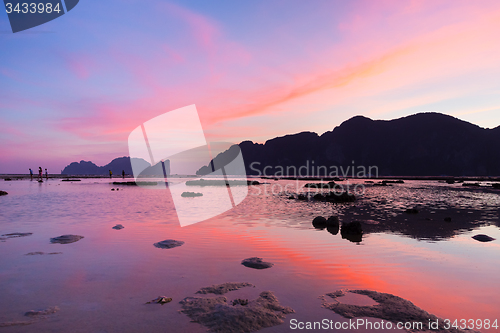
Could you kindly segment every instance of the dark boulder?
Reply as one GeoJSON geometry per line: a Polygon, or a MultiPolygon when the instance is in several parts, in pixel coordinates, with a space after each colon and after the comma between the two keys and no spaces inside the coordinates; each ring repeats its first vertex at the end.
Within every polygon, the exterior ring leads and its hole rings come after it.
{"type": "Polygon", "coordinates": [[[493,238],[487,235],[481,234],[479,234],[472,237],[472,238],[478,241],[483,242],[489,242],[495,240],[495,238],[493,238]]]}
{"type": "Polygon", "coordinates": [[[54,243],[63,244],[67,244],[76,242],[85,237],[77,235],[73,235],[67,234],[69,235],[64,235],[53,238],[50,239],[50,242],[54,244],[54,243]]]}
{"type": "Polygon", "coordinates": [[[358,243],[362,241],[362,235],[363,233],[361,224],[358,220],[353,222],[348,223],[344,224],[343,222],[341,230],[340,231],[343,239],[348,239],[349,241],[358,243]]]}
{"type": "Polygon", "coordinates": [[[339,227],[340,222],[338,216],[331,216],[327,219],[326,223],[328,227],[339,227]]]}
{"type": "Polygon", "coordinates": [[[320,229],[324,229],[327,225],[327,221],[324,217],[320,216],[318,216],[313,219],[312,223],[314,227],[315,228],[320,229]]]}
{"type": "Polygon", "coordinates": [[[7,195],[8,193],[4,191],[0,191],[0,196],[7,195]]]}
{"type": "Polygon", "coordinates": [[[330,226],[330,225],[326,227],[326,230],[333,235],[337,235],[339,231],[340,228],[339,225],[333,226],[334,225],[330,226]]]}

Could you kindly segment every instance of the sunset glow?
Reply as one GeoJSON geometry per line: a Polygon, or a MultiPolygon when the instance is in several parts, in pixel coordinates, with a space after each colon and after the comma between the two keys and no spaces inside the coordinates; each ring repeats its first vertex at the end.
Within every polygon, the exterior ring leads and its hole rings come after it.
{"type": "MultiPolygon", "coordinates": [[[[25,32],[0,35],[3,50],[0,54],[0,155],[0,173],[24,173],[40,164],[57,174],[70,162],[86,159],[102,166],[117,157],[127,155],[127,137],[132,130],[146,121],[168,111],[195,103],[208,140],[264,142],[272,137],[304,131],[326,132],[357,114],[376,119],[391,119],[424,111],[435,111],[451,115],[486,128],[500,126],[499,62],[500,4],[495,1],[470,2],[462,1],[397,1],[369,2],[318,1],[313,5],[301,1],[283,2],[220,3],[216,5],[202,2],[127,1],[85,1],[66,16],[25,32]]],[[[0,30],[9,31],[6,13],[1,15],[0,30]]]]}

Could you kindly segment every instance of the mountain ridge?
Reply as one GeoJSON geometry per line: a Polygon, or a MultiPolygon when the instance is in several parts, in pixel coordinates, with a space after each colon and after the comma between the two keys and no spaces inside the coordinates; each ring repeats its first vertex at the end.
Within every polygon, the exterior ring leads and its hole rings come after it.
{"type": "MultiPolygon", "coordinates": [[[[500,176],[500,155],[497,151],[500,146],[500,126],[489,130],[449,115],[433,112],[425,112],[390,120],[375,120],[359,115],[346,120],[331,130],[320,135],[314,132],[306,131],[272,138],[263,143],[255,143],[249,140],[239,143],[248,175],[262,176],[266,166],[266,176],[294,176],[290,174],[277,174],[278,166],[298,169],[306,164],[327,167],[327,172],[323,169],[317,172],[308,169],[308,176],[343,176],[330,174],[329,170],[333,168],[364,167],[376,166],[378,175],[385,176],[500,176]]],[[[129,157],[122,157],[120,161],[114,160],[106,166],[98,167],[91,162],[72,163],[65,168],[62,173],[73,171],[99,172],[106,175],[110,168],[114,174],[123,170],[128,174],[132,174],[129,157]]],[[[223,152],[215,157],[220,165],[224,160],[233,158],[234,150],[231,154],[223,152]]],[[[199,174],[206,173],[210,166],[200,166],[199,174]]]]}

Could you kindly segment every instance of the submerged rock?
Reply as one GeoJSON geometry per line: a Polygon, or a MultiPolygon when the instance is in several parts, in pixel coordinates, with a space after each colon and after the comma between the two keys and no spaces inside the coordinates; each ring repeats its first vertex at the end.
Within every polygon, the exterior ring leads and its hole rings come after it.
{"type": "Polygon", "coordinates": [[[62,252],[53,252],[47,253],[39,251],[35,252],[30,252],[24,255],[30,256],[33,255],[45,255],[45,254],[49,255],[62,254],[62,252]]]}
{"type": "Polygon", "coordinates": [[[195,293],[198,294],[208,294],[210,293],[215,294],[222,295],[230,291],[238,290],[245,287],[256,287],[252,284],[248,283],[233,283],[229,282],[227,283],[220,284],[218,285],[214,285],[207,287],[202,288],[195,293]]]}
{"type": "Polygon", "coordinates": [[[0,235],[7,238],[11,238],[24,237],[32,235],[33,234],[29,232],[27,233],[11,233],[0,235]]]}
{"type": "Polygon", "coordinates": [[[113,227],[112,228],[112,229],[119,230],[120,230],[124,228],[124,226],[120,224],[118,224],[113,227]]]}
{"type": "MultiPolygon", "coordinates": [[[[416,306],[411,302],[402,298],[390,294],[367,290],[338,290],[334,292],[326,295],[330,297],[335,301],[331,303],[327,302],[327,298],[322,295],[323,306],[346,318],[359,318],[364,317],[377,318],[389,321],[393,323],[393,329],[398,322],[420,322],[424,325],[417,331],[427,331],[429,321],[435,322],[437,319],[439,323],[438,328],[431,331],[440,333],[449,332],[464,332],[466,331],[451,329],[449,330],[444,328],[445,323],[444,320],[437,317],[416,306]],[[348,292],[368,296],[379,304],[368,306],[362,306],[340,303],[335,299],[344,295],[348,292]]],[[[467,332],[476,332],[468,330],[467,332]]]]}
{"type": "Polygon", "coordinates": [[[354,194],[351,194],[345,191],[340,193],[333,191],[330,192],[326,194],[317,193],[319,194],[314,195],[314,199],[318,201],[322,201],[334,203],[345,203],[352,202],[356,201],[356,198],[354,194]]]}
{"type": "Polygon", "coordinates": [[[0,322],[0,328],[3,327],[23,326],[30,325],[37,321],[34,320],[31,320],[27,321],[16,321],[4,322],[0,322]]]}
{"type": "Polygon", "coordinates": [[[154,303],[163,305],[164,304],[168,303],[172,301],[172,298],[171,298],[164,296],[158,296],[157,298],[152,300],[148,302],[145,303],[148,304],[152,304],[154,303]]]}
{"type": "Polygon", "coordinates": [[[495,238],[493,238],[487,235],[481,234],[479,234],[472,237],[472,238],[478,241],[483,242],[489,242],[495,240],[495,238]]]}
{"type": "Polygon", "coordinates": [[[2,191],[0,191],[0,196],[3,196],[8,194],[8,192],[2,191]]]}
{"type": "Polygon", "coordinates": [[[203,196],[203,193],[193,192],[183,192],[181,195],[181,197],[196,197],[203,196]]]}
{"type": "Polygon", "coordinates": [[[51,307],[44,310],[39,311],[31,310],[25,313],[25,316],[33,317],[49,315],[49,314],[53,314],[60,310],[59,307],[55,306],[53,307],[51,307]]]}
{"type": "Polygon", "coordinates": [[[158,248],[167,249],[168,249],[180,246],[184,244],[184,241],[180,241],[174,240],[168,239],[170,240],[165,240],[160,242],[154,243],[154,246],[158,248]]]}
{"type": "Polygon", "coordinates": [[[250,268],[259,269],[264,269],[272,267],[275,264],[268,262],[264,262],[262,258],[254,257],[250,258],[248,258],[243,260],[241,263],[243,265],[250,268]]]}
{"type": "Polygon", "coordinates": [[[237,303],[229,304],[226,297],[222,296],[214,298],[187,297],[180,302],[182,309],[180,312],[185,313],[192,321],[197,322],[203,325],[213,332],[225,332],[229,333],[257,331],[266,327],[270,327],[282,324],[286,314],[294,313],[295,311],[289,307],[282,306],[271,291],[265,291],[260,294],[258,298],[250,301],[244,305],[238,302],[237,303]]]}
{"type": "Polygon", "coordinates": [[[50,241],[52,243],[67,244],[76,242],[85,237],[77,235],[62,235],[62,236],[51,238],[50,241]]]}

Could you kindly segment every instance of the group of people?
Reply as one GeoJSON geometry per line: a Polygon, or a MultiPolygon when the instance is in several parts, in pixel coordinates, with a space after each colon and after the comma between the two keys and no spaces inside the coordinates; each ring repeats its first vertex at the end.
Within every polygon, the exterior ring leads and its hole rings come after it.
{"type": "MultiPolygon", "coordinates": [[[[126,171],[122,170],[122,177],[124,180],[125,176],[125,172],[126,171]]],[[[112,178],[112,172],[113,171],[109,170],[109,177],[112,178]]]]}
{"type": "MultiPolygon", "coordinates": [[[[43,171],[41,167],[39,167],[38,176],[38,180],[39,182],[43,182],[43,171]]],[[[31,168],[29,169],[31,180],[33,180],[33,172],[31,168]]],[[[45,177],[47,181],[48,179],[48,172],[46,168],[45,169],[45,177]]]]}
{"type": "MultiPolygon", "coordinates": [[[[38,176],[38,180],[39,182],[43,182],[43,171],[41,167],[39,167],[38,176]]],[[[33,180],[33,171],[30,167],[29,169],[31,180],[33,180]]],[[[45,169],[45,177],[47,181],[48,179],[48,172],[46,168],[45,169]]],[[[126,171],[122,170],[122,178],[125,178],[125,172],[126,171]]],[[[112,172],[113,171],[109,170],[109,175],[111,179],[112,177],[112,172]]]]}

